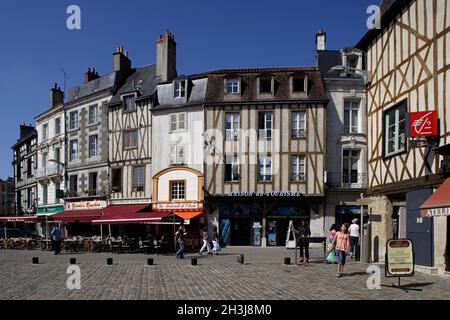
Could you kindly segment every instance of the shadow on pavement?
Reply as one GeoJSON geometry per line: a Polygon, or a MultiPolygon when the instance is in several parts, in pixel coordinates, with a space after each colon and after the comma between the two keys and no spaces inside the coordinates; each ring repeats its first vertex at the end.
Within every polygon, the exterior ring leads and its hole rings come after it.
{"type": "Polygon", "coordinates": [[[399,289],[405,291],[406,293],[409,291],[418,291],[420,292],[424,290],[419,288],[422,287],[428,286],[434,284],[434,282],[426,282],[424,283],[414,283],[402,285],[399,286],[394,284],[390,285],[381,285],[382,287],[393,288],[399,289]]]}

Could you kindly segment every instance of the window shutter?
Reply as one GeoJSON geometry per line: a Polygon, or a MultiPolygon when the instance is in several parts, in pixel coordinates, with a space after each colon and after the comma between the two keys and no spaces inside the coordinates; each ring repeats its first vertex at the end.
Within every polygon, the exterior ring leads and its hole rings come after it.
{"type": "Polygon", "coordinates": [[[170,131],[172,132],[177,130],[177,116],[176,114],[172,114],[171,116],[170,114],[170,131]]]}
{"type": "Polygon", "coordinates": [[[185,162],[185,146],[178,146],[177,149],[177,163],[180,164],[184,164],[185,162]]]}
{"type": "Polygon", "coordinates": [[[176,160],[177,155],[176,150],[176,146],[174,145],[172,146],[170,146],[169,161],[170,164],[175,164],[177,159],[176,160]]]}
{"type": "Polygon", "coordinates": [[[186,123],[186,114],[184,113],[182,113],[178,115],[178,128],[181,130],[185,130],[187,128],[186,123]]]}

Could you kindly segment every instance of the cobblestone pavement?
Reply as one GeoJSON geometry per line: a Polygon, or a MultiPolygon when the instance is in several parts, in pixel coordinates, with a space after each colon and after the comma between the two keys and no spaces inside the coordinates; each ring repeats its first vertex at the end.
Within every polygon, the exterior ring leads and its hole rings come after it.
{"type": "Polygon", "coordinates": [[[113,299],[126,300],[140,299],[159,300],[202,300],[206,299],[225,300],[265,300],[374,299],[400,300],[409,299],[450,299],[450,275],[434,276],[417,273],[415,277],[402,279],[402,285],[409,286],[402,289],[391,287],[398,279],[381,277],[381,290],[370,290],[366,287],[369,276],[366,271],[368,266],[351,261],[347,264],[344,277],[336,278],[336,265],[323,264],[323,252],[319,249],[312,249],[312,260],[309,264],[295,265],[283,265],[284,257],[290,257],[294,261],[294,251],[289,251],[283,248],[225,248],[222,256],[200,256],[196,254],[187,254],[185,260],[178,260],[173,256],[164,256],[136,254],[65,254],[55,257],[51,252],[31,251],[0,251],[0,299],[70,299],[93,300],[113,299]],[[81,270],[81,290],[69,290],[65,284],[69,276],[66,272],[71,257],[75,257],[81,270]],[[236,257],[241,253],[245,255],[245,265],[238,264],[236,257]],[[152,257],[156,265],[147,267],[146,262],[147,257],[152,257]],[[198,266],[190,266],[190,257],[198,258],[198,266]],[[41,263],[34,266],[31,262],[34,256],[39,257],[41,263]],[[114,265],[106,266],[106,257],[114,258],[114,265]]]}

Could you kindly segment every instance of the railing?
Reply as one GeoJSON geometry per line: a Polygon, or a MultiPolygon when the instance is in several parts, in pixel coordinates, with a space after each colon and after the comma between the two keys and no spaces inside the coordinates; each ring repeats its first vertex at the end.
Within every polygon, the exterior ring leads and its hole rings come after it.
{"type": "Polygon", "coordinates": [[[327,186],[335,188],[346,188],[363,189],[367,187],[367,174],[363,173],[351,173],[353,174],[338,172],[327,172],[327,186]]]}

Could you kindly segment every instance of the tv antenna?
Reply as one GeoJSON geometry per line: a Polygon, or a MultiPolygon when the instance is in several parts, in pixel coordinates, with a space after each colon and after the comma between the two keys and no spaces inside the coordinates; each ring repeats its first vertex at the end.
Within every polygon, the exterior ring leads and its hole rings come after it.
{"type": "Polygon", "coordinates": [[[66,79],[70,79],[68,75],[62,67],[60,67],[60,68],[63,73],[64,80],[63,82],[63,86],[64,96],[66,92],[66,79]]]}

